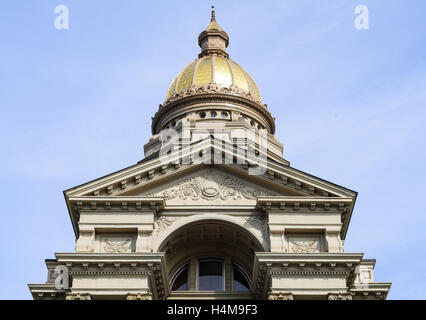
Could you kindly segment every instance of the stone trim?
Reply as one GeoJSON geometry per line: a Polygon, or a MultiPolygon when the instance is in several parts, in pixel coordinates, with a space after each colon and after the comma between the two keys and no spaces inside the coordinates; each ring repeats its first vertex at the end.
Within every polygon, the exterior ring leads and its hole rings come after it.
{"type": "Polygon", "coordinates": [[[66,296],[66,300],[92,300],[91,297],[91,295],[87,293],[68,293],[66,296]]]}
{"type": "Polygon", "coordinates": [[[352,300],[352,294],[350,293],[344,293],[338,292],[340,293],[329,293],[328,296],[328,300],[352,300]]]}
{"type": "Polygon", "coordinates": [[[296,253],[274,253],[266,252],[255,254],[255,258],[253,272],[253,287],[255,295],[257,299],[264,299],[267,295],[268,290],[271,290],[269,282],[272,276],[277,275],[294,275],[313,276],[317,275],[328,276],[344,276],[349,287],[354,276],[355,268],[362,259],[363,254],[327,253],[298,254],[296,253]]]}
{"type": "Polygon", "coordinates": [[[165,268],[164,253],[135,253],[113,254],[74,253],[56,253],[57,263],[66,265],[69,270],[70,275],[119,275],[150,275],[153,288],[157,299],[165,299],[168,294],[168,287],[166,270],[165,268]]]}
{"type": "Polygon", "coordinates": [[[149,292],[144,292],[146,293],[141,293],[133,294],[131,293],[127,294],[126,299],[127,300],[135,301],[136,300],[152,300],[152,294],[149,292]]]}
{"type": "Polygon", "coordinates": [[[292,293],[288,292],[269,292],[268,295],[267,300],[294,300],[294,297],[292,293]]]}

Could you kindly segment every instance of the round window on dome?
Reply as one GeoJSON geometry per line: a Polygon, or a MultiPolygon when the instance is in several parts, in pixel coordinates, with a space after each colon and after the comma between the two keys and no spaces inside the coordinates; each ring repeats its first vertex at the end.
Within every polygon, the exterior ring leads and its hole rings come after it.
{"type": "Polygon", "coordinates": [[[200,118],[204,119],[206,117],[206,113],[204,112],[200,112],[199,117],[200,115],[200,118]]]}
{"type": "Polygon", "coordinates": [[[215,111],[212,111],[210,114],[212,118],[216,118],[217,114],[215,111]]]}
{"type": "Polygon", "coordinates": [[[223,119],[226,119],[228,117],[228,113],[224,112],[222,112],[221,115],[223,119]]]}

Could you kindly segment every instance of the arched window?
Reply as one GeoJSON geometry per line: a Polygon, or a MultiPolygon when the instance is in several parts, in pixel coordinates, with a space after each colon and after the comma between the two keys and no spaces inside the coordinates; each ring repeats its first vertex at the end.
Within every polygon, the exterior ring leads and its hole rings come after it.
{"type": "Polygon", "coordinates": [[[198,266],[198,290],[203,291],[224,291],[224,265],[222,259],[210,258],[205,259],[199,259],[198,266]]]}
{"type": "Polygon", "coordinates": [[[232,263],[232,287],[233,291],[247,291],[251,290],[250,281],[246,273],[241,267],[234,263],[232,263]]]}
{"type": "Polygon", "coordinates": [[[170,285],[171,291],[188,291],[192,288],[196,288],[197,291],[225,291],[229,290],[242,292],[243,291],[251,291],[251,285],[250,278],[244,269],[234,261],[230,261],[225,264],[225,260],[220,258],[210,257],[212,258],[200,258],[194,259],[195,264],[191,268],[189,262],[186,263],[177,270],[172,278],[170,285]],[[195,283],[190,284],[191,279],[195,279],[195,283]]]}
{"type": "Polygon", "coordinates": [[[178,269],[173,278],[172,277],[171,285],[170,287],[172,291],[188,291],[189,289],[189,265],[188,263],[178,269]]]}

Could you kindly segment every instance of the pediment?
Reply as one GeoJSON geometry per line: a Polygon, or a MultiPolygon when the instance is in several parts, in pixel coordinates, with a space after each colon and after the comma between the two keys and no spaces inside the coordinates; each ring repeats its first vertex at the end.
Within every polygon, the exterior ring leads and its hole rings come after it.
{"type": "MultiPolygon", "coordinates": [[[[84,201],[89,201],[91,206],[98,202],[112,203],[120,200],[123,206],[133,198],[139,207],[145,200],[150,206],[175,205],[224,205],[228,206],[255,205],[257,197],[271,197],[276,199],[268,199],[267,203],[279,201],[284,197],[299,197],[307,200],[314,198],[343,199],[350,199],[351,205],[348,209],[347,217],[343,223],[345,232],[349,223],[357,193],[353,191],[337,185],[286,165],[268,157],[267,162],[263,163],[264,173],[259,175],[251,175],[252,158],[242,157],[234,160],[233,164],[183,164],[180,159],[191,154],[184,154],[163,159],[157,157],[147,158],[137,164],[100,178],[64,191],[67,204],[72,220],[74,229],[77,235],[77,220],[72,217],[73,206],[84,201]]],[[[210,148],[225,152],[222,146],[210,145],[210,148]]],[[[201,151],[207,146],[200,146],[195,152],[201,151]]]]}
{"type": "Polygon", "coordinates": [[[73,197],[86,197],[99,196],[106,197],[129,196],[147,195],[146,190],[152,189],[156,189],[158,185],[168,185],[170,180],[179,180],[183,176],[188,175],[193,172],[207,168],[213,168],[218,171],[224,171],[226,175],[231,175],[243,180],[257,188],[261,186],[279,196],[309,196],[332,197],[356,197],[356,192],[347,189],[336,185],[293,168],[270,162],[267,169],[263,175],[257,176],[250,175],[248,171],[247,166],[234,164],[226,165],[217,165],[191,164],[187,165],[171,163],[165,165],[159,162],[157,158],[148,162],[138,164],[76,187],[64,191],[66,198],[73,197]]]}
{"type": "MultiPolygon", "coordinates": [[[[167,201],[183,201],[187,203],[195,201],[211,201],[216,200],[221,201],[254,200],[258,196],[286,196],[315,197],[345,197],[356,198],[356,192],[352,191],[270,159],[265,163],[263,175],[250,175],[250,159],[246,159],[242,164],[235,163],[231,164],[183,164],[179,162],[179,158],[170,157],[167,162],[158,158],[147,159],[135,165],[82,185],[68,190],[64,192],[67,200],[71,197],[115,197],[160,195],[165,197],[167,201]]],[[[212,148],[217,148],[221,148],[212,144],[212,148]]]]}

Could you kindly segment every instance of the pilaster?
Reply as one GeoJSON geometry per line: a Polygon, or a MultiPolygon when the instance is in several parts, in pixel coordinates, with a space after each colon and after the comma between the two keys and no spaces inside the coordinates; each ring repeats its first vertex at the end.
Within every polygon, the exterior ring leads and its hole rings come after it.
{"type": "Polygon", "coordinates": [[[86,226],[84,227],[80,227],[80,231],[79,236],[76,243],[76,252],[92,252],[94,251],[93,246],[95,239],[95,227],[86,226]]]}
{"type": "Polygon", "coordinates": [[[332,229],[333,230],[327,229],[326,230],[325,235],[327,246],[328,252],[331,252],[340,253],[344,252],[343,243],[340,237],[340,230],[332,229]]]}

